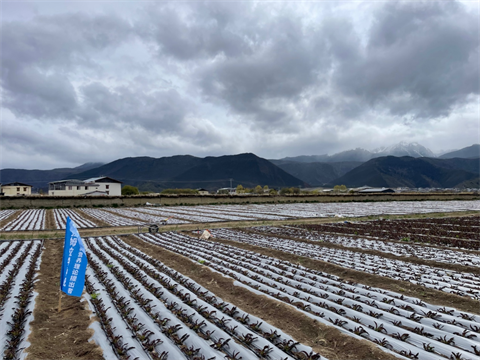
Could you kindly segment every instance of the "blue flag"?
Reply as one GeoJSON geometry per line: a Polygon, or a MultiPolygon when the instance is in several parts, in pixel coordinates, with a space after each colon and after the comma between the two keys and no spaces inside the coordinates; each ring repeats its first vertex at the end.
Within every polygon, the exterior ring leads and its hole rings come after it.
{"type": "Polygon", "coordinates": [[[84,288],[85,278],[85,273],[87,265],[87,260],[85,248],[81,238],[73,222],[69,217],[67,217],[65,238],[60,283],[61,290],[68,295],[80,297],[82,294],[84,288]]]}

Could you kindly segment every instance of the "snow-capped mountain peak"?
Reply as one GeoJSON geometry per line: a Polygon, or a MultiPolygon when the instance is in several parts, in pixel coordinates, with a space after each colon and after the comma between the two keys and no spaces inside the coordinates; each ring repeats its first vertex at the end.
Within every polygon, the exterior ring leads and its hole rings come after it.
{"type": "Polygon", "coordinates": [[[433,152],[427,148],[415,142],[410,143],[404,142],[406,141],[402,141],[394,145],[388,147],[378,148],[372,152],[377,156],[387,156],[389,155],[398,156],[427,157],[435,157],[433,152]]]}

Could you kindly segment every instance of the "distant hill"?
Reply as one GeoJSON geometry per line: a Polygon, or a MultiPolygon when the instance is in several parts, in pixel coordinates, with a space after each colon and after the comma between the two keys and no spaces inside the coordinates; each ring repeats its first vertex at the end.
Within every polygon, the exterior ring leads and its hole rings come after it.
{"type": "Polygon", "coordinates": [[[480,189],[480,177],[478,177],[478,178],[470,180],[465,181],[457,185],[456,187],[462,189],[480,189]]]}
{"type": "Polygon", "coordinates": [[[329,157],[328,162],[342,162],[349,161],[364,162],[369,160],[374,156],[373,153],[367,150],[360,148],[356,148],[356,149],[344,151],[333,155],[329,157]]]}
{"type": "Polygon", "coordinates": [[[267,160],[250,153],[236,155],[215,157],[198,158],[189,155],[157,158],[145,157],[135,157],[120,159],[97,168],[73,175],[69,178],[84,179],[99,176],[109,176],[130,185],[138,186],[141,191],[160,191],[166,188],[203,188],[211,190],[229,186],[232,178],[234,187],[238,184],[248,187],[259,185],[273,187],[309,186],[307,183],[287,173],[267,160]]]}
{"type": "Polygon", "coordinates": [[[308,163],[317,162],[324,163],[322,162],[327,162],[329,158],[329,155],[325,154],[323,155],[304,155],[293,157],[287,157],[280,159],[269,159],[272,163],[277,164],[281,162],[285,163],[296,162],[308,163]]]}
{"type": "Polygon", "coordinates": [[[362,162],[334,162],[330,163],[314,162],[300,162],[280,160],[270,160],[271,162],[290,174],[313,186],[321,186],[332,181],[337,178],[343,175],[354,168],[362,164],[362,162]]]}
{"type": "Polygon", "coordinates": [[[103,163],[87,163],[74,168],[60,168],[49,170],[35,170],[13,169],[4,169],[0,170],[0,183],[22,182],[33,186],[34,191],[39,189],[46,190],[48,189],[48,183],[53,181],[62,180],[72,175],[80,173],[90,169],[98,167],[103,165],[103,163]]]}
{"type": "Polygon", "coordinates": [[[456,170],[464,170],[468,172],[476,173],[476,174],[480,173],[480,158],[474,159],[469,159],[455,158],[449,159],[427,158],[422,159],[429,162],[433,165],[447,169],[456,170]]]}
{"type": "Polygon", "coordinates": [[[379,148],[372,151],[367,150],[362,148],[358,148],[345,151],[330,155],[325,154],[321,155],[305,155],[294,157],[286,157],[275,161],[301,162],[305,163],[318,162],[324,163],[339,162],[365,162],[374,158],[388,156],[395,156],[400,157],[404,156],[419,157],[434,157],[433,152],[427,148],[417,143],[411,143],[401,142],[392,146],[379,148]]]}
{"type": "Polygon", "coordinates": [[[440,156],[438,157],[442,159],[459,158],[480,158],[480,144],[475,144],[470,146],[459,150],[447,153],[440,156]]]}
{"type": "Polygon", "coordinates": [[[444,188],[460,186],[463,182],[474,180],[479,177],[478,159],[440,159],[386,156],[379,158],[372,159],[333,181],[330,185],[343,184],[349,187],[357,187],[365,185],[377,187],[409,187],[413,188],[422,187],[439,187],[444,188]]]}

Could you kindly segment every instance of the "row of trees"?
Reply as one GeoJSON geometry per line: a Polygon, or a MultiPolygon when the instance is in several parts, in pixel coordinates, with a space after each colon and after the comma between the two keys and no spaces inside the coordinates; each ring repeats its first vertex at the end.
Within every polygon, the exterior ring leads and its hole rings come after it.
{"type": "Polygon", "coordinates": [[[261,194],[270,193],[273,191],[277,192],[273,189],[268,189],[270,188],[266,185],[262,187],[263,186],[257,185],[256,187],[252,188],[245,188],[241,185],[239,183],[236,188],[236,193],[239,194],[246,193],[261,194]]]}
{"type": "MultiPolygon", "coordinates": [[[[166,189],[161,192],[161,194],[167,195],[172,194],[177,194],[194,195],[199,193],[198,190],[194,189],[190,189],[186,188],[188,189],[166,189]]],[[[137,187],[129,185],[126,185],[122,187],[122,195],[127,196],[143,194],[147,194],[151,193],[149,191],[145,191],[140,193],[139,189],[137,187]]]]}
{"type": "Polygon", "coordinates": [[[166,189],[159,193],[165,195],[174,194],[193,195],[199,194],[199,191],[195,189],[186,188],[182,189],[178,189],[166,189]]]}

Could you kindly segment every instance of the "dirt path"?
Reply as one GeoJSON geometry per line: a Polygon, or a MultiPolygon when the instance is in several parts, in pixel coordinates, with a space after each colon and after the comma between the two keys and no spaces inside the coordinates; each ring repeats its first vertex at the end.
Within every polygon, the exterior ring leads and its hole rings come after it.
{"type": "Polygon", "coordinates": [[[45,215],[45,229],[53,229],[53,230],[57,229],[57,228],[54,217],[54,213],[52,209],[47,209],[45,215]]]}
{"type": "Polygon", "coordinates": [[[59,288],[59,280],[63,247],[63,242],[59,241],[46,240],[39,273],[39,279],[36,283],[35,289],[38,293],[35,303],[34,320],[31,324],[31,333],[28,340],[31,344],[25,351],[28,355],[28,359],[75,359],[92,360],[103,359],[101,348],[94,343],[89,343],[88,339],[92,336],[93,330],[88,328],[91,321],[89,316],[91,312],[86,306],[85,302],[81,303],[80,298],[63,295],[62,300],[62,311],[58,314],[59,288]]]}
{"type": "Polygon", "coordinates": [[[359,340],[342,333],[336,329],[318,322],[300,312],[296,308],[266,296],[258,295],[242,287],[234,285],[233,279],[225,277],[218,273],[211,271],[208,267],[192,262],[187,258],[154,245],[149,244],[133,236],[129,235],[120,237],[130,245],[135,247],[193,280],[209,290],[219,297],[245,311],[260,318],[290,335],[297,341],[312,347],[314,351],[332,360],[392,360],[397,358],[390,354],[386,353],[370,342],[365,340],[359,340]]]}
{"type": "Polygon", "coordinates": [[[459,310],[477,314],[480,314],[480,309],[479,302],[473,299],[443,292],[436,290],[413,284],[409,282],[396,280],[368,273],[345,268],[338,265],[288,253],[278,250],[269,249],[253,245],[241,243],[233,241],[216,238],[211,241],[213,241],[256,252],[264,255],[299,264],[306,267],[335,275],[345,279],[370,286],[392,291],[406,295],[419,298],[424,301],[440,306],[446,306],[453,307],[459,310]]]}

